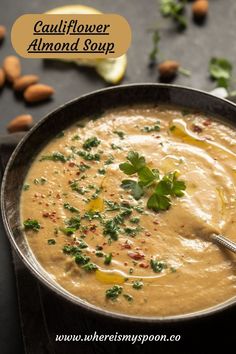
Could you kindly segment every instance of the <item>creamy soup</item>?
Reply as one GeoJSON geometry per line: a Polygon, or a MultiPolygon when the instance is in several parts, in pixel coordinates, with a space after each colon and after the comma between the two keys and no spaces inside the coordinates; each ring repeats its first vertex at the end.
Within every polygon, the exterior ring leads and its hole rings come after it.
{"type": "Polygon", "coordinates": [[[236,256],[212,243],[208,237],[213,233],[221,233],[236,241],[235,223],[236,219],[235,205],[236,201],[236,137],[233,128],[203,114],[162,106],[138,106],[134,108],[124,108],[107,112],[100,118],[75,125],[57,135],[36,157],[26,177],[21,198],[21,219],[29,245],[38,261],[55,281],[70,293],[98,307],[124,314],[150,316],[166,316],[184,314],[208,308],[223,302],[236,295],[236,256]]]}

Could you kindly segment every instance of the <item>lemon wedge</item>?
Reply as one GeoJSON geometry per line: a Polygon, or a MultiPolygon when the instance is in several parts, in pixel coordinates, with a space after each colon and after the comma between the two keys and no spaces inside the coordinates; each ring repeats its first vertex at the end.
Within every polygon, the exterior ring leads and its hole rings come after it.
{"type": "MultiPolygon", "coordinates": [[[[67,59],[69,60],[62,59],[58,59],[60,60],[72,62],[80,66],[86,66],[93,67],[96,71],[107,83],[114,84],[118,84],[123,78],[125,74],[127,66],[127,55],[125,54],[117,58],[97,59],[67,59]]],[[[101,14],[101,12],[91,7],[86,6],[82,5],[69,5],[65,6],[59,7],[53,9],[46,12],[48,14],[101,14]]]]}

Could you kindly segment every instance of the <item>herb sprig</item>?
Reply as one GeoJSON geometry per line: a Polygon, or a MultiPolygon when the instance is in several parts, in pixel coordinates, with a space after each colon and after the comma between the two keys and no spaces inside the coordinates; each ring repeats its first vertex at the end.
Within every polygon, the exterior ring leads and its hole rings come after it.
{"type": "Polygon", "coordinates": [[[147,202],[147,207],[155,211],[161,211],[169,209],[171,205],[171,197],[182,197],[186,188],[185,182],[178,179],[178,175],[177,171],[167,173],[161,178],[158,170],[154,169],[151,170],[147,165],[144,157],[139,155],[137,152],[129,151],[127,158],[128,162],[123,163],[119,165],[120,170],[124,172],[125,174],[130,176],[136,174],[138,175],[138,181],[127,179],[123,180],[121,186],[122,188],[131,190],[131,195],[138,201],[145,193],[148,188],[152,187],[152,193],[147,202]]]}

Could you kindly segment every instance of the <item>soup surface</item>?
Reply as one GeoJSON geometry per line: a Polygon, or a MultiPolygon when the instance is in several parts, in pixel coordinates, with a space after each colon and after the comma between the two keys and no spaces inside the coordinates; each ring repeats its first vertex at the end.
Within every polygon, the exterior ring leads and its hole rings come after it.
{"type": "Polygon", "coordinates": [[[236,220],[235,204],[236,200],[236,138],[234,129],[203,114],[162,106],[138,106],[134,108],[124,108],[107,112],[99,119],[87,121],[82,127],[81,122],[58,135],[36,157],[26,177],[21,198],[21,217],[27,240],[38,261],[56,282],[69,292],[96,306],[120,313],[149,316],[165,316],[189,313],[210,307],[223,302],[236,295],[236,256],[209,241],[210,233],[221,232],[236,242],[235,224],[236,220]]]}

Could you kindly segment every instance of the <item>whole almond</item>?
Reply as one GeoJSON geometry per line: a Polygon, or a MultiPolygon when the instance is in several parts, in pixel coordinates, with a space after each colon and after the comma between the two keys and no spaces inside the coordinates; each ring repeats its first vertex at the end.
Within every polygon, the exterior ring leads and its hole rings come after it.
{"type": "Polygon", "coordinates": [[[11,55],[13,56],[7,56],[4,60],[3,64],[3,68],[5,72],[7,80],[10,82],[14,82],[21,74],[21,66],[20,61],[18,57],[11,55]]]}
{"type": "Polygon", "coordinates": [[[5,80],[5,73],[3,69],[1,67],[0,70],[0,89],[4,86],[5,80]]]}
{"type": "Polygon", "coordinates": [[[33,121],[33,119],[31,115],[27,114],[22,114],[24,115],[20,115],[11,120],[7,127],[8,132],[11,133],[22,131],[25,131],[30,129],[32,125],[33,121]]]}
{"type": "Polygon", "coordinates": [[[179,68],[179,64],[177,61],[171,60],[167,60],[159,64],[158,68],[159,72],[161,78],[166,78],[168,79],[173,77],[176,75],[179,68]]]}
{"type": "Polygon", "coordinates": [[[16,79],[14,83],[13,87],[15,91],[23,91],[29,86],[35,84],[39,81],[39,77],[36,75],[25,75],[16,79]]]}
{"type": "Polygon", "coordinates": [[[198,0],[194,2],[192,6],[192,12],[194,17],[197,18],[203,18],[207,15],[209,7],[209,5],[208,0],[198,0]]]}
{"type": "Polygon", "coordinates": [[[3,41],[4,37],[5,39],[6,33],[6,27],[2,25],[0,25],[0,42],[3,41]]]}
{"type": "Polygon", "coordinates": [[[27,102],[32,103],[37,102],[48,99],[51,95],[53,95],[55,91],[54,90],[52,87],[44,84],[35,84],[30,86],[25,90],[24,95],[24,97],[27,102]]]}

